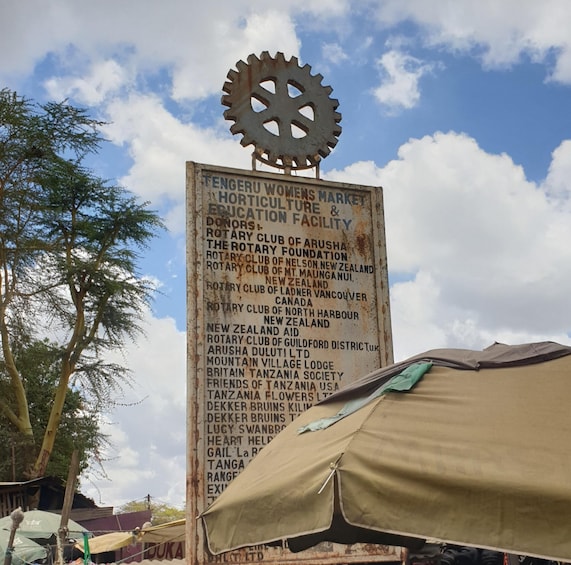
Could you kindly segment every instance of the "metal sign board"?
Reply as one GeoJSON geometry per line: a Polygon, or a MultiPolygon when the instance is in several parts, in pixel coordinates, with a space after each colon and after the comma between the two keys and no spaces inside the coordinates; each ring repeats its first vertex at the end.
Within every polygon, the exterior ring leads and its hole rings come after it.
{"type": "Polygon", "coordinates": [[[201,525],[195,519],[266,444],[304,410],[355,379],[392,362],[392,349],[382,189],[279,174],[232,169],[189,162],[187,166],[187,286],[188,384],[187,559],[192,563],[265,561],[270,563],[400,561],[400,548],[374,546],[325,544],[296,555],[281,547],[257,547],[215,556],[208,554],[201,525]]]}

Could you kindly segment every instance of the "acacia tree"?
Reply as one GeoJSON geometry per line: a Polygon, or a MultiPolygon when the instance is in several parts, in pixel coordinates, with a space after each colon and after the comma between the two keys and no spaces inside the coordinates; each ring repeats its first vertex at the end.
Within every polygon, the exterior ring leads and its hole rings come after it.
{"type": "Polygon", "coordinates": [[[185,518],[185,508],[178,508],[162,502],[155,502],[149,495],[143,500],[137,500],[128,502],[121,506],[117,511],[118,514],[135,512],[146,510],[151,510],[152,514],[151,525],[158,525],[185,518]]]}
{"type": "Polygon", "coordinates": [[[124,189],[98,177],[85,164],[87,157],[97,152],[103,140],[99,130],[102,123],[90,118],[84,110],[62,103],[35,104],[11,91],[3,89],[0,93],[0,336],[2,351],[0,362],[0,388],[6,392],[0,398],[0,413],[35,449],[28,453],[26,477],[38,477],[44,475],[51,456],[67,393],[71,385],[82,390],[84,397],[99,406],[109,405],[130,376],[125,367],[105,361],[105,353],[122,347],[126,340],[135,338],[141,330],[141,314],[152,298],[154,288],[150,281],[140,276],[137,269],[139,254],[163,225],[158,215],[124,189]],[[46,398],[50,409],[48,420],[40,437],[35,437],[30,415],[24,367],[15,353],[19,344],[46,338],[57,345],[57,377],[52,398],[46,398]]]}
{"type": "MultiPolygon", "coordinates": [[[[100,430],[100,406],[86,400],[81,389],[72,386],[67,392],[53,452],[46,470],[46,475],[67,479],[72,452],[77,451],[80,472],[95,464],[102,465],[102,452],[109,444],[108,439],[100,430]]],[[[50,405],[45,399],[52,397],[59,380],[59,348],[53,346],[47,340],[18,344],[14,354],[23,380],[34,436],[42,437],[50,415],[50,405]]],[[[14,480],[25,472],[26,454],[35,452],[35,447],[28,437],[20,433],[0,411],[0,481],[9,481],[14,480]]],[[[11,395],[10,387],[0,387],[0,393],[5,399],[11,395]]]]}

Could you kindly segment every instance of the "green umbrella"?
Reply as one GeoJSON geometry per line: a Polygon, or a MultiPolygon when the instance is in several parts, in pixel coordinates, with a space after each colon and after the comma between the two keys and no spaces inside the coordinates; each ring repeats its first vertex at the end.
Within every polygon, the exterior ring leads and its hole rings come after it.
{"type": "MultiPolygon", "coordinates": [[[[24,565],[33,561],[44,560],[47,556],[47,549],[38,544],[32,540],[20,534],[16,533],[13,543],[12,565],[24,565]]],[[[3,563],[8,546],[10,534],[10,530],[0,529],[0,561],[3,563]]]]}
{"type": "MultiPolygon", "coordinates": [[[[29,510],[24,513],[24,518],[17,531],[18,534],[34,540],[47,540],[54,536],[56,536],[60,526],[61,518],[59,514],[38,510],[29,510]]],[[[82,538],[83,532],[87,531],[83,526],[72,520],[68,520],[67,528],[69,533],[68,538],[82,538]]],[[[0,530],[10,530],[12,523],[11,516],[0,518],[0,530]]]]}

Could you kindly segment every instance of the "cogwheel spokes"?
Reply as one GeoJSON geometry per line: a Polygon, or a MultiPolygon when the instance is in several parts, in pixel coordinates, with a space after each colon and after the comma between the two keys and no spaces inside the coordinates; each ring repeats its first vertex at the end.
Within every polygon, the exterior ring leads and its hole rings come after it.
{"type": "Polygon", "coordinates": [[[274,58],[265,50],[259,57],[253,54],[248,57],[246,62],[240,60],[236,65],[236,70],[230,70],[223,88],[222,104],[227,107],[224,113],[225,118],[234,122],[229,130],[234,134],[243,134],[240,142],[243,146],[254,145],[254,159],[286,171],[318,167],[321,159],[327,156],[336,145],[342,130],[339,124],[342,115],[337,111],[339,104],[337,100],[331,98],[332,88],[321,84],[323,78],[320,74],[312,75],[310,65],[300,66],[296,57],[287,60],[282,52],[278,52],[274,58]]]}

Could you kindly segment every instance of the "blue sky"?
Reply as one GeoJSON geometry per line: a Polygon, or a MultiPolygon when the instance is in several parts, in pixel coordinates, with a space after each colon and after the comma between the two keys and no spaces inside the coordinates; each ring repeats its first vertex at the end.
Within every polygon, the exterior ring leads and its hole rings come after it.
{"type": "Polygon", "coordinates": [[[92,163],[99,175],[117,180],[159,210],[169,227],[141,259],[142,273],[157,280],[161,292],[147,316],[147,338],[128,346],[119,361],[129,364],[137,380],[126,401],[141,402],[105,416],[105,426],[114,442],[105,478],[95,474],[83,478],[83,490],[100,504],[115,505],[148,495],[179,506],[183,502],[185,473],[185,164],[186,160],[249,169],[251,148],[243,148],[225,120],[220,99],[227,72],[250,54],[280,51],[312,66],[340,102],[342,132],[337,147],[321,166],[323,178],[384,187],[395,356],[397,360],[434,347],[482,348],[495,341],[514,343],[549,339],[568,344],[571,327],[571,245],[571,4],[565,0],[367,0],[285,0],[279,3],[257,0],[221,0],[216,2],[129,0],[88,2],[81,0],[0,0],[0,84],[37,101],[66,99],[108,122],[104,132],[110,141],[92,163]]]}

